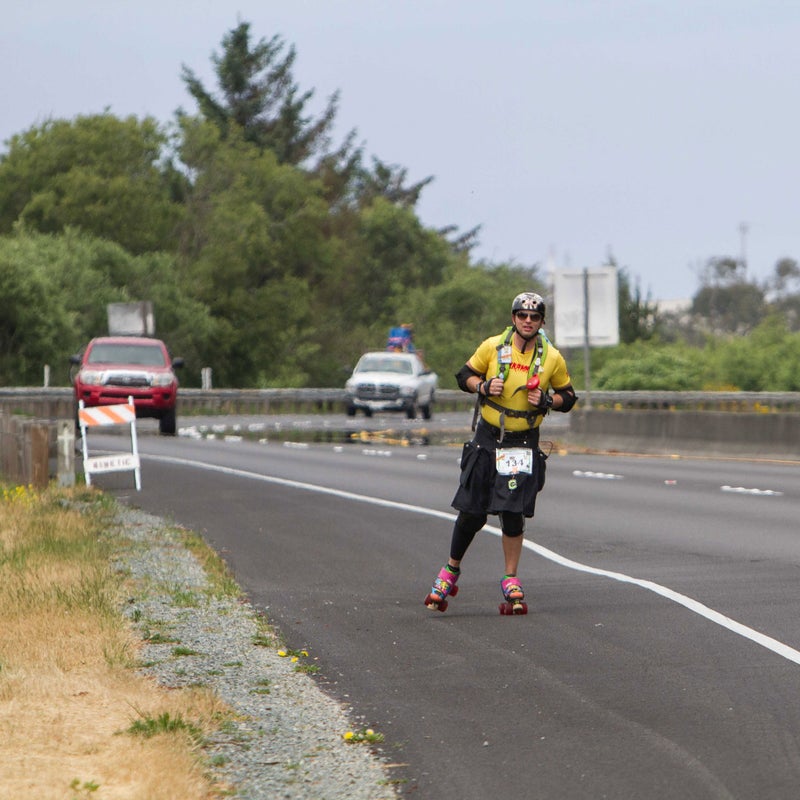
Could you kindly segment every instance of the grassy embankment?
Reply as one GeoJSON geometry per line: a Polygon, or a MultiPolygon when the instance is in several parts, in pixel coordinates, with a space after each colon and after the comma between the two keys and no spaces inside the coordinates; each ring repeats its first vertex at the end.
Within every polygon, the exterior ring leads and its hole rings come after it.
{"type": "Polygon", "coordinates": [[[128,545],[114,526],[113,504],[100,493],[86,488],[37,492],[28,487],[0,488],[0,754],[0,797],[51,800],[122,800],[208,800],[226,795],[225,787],[214,784],[204,767],[199,746],[204,736],[225,724],[232,714],[207,688],[167,691],[136,672],[138,641],[120,610],[129,577],[113,570],[113,554],[128,545]]]}

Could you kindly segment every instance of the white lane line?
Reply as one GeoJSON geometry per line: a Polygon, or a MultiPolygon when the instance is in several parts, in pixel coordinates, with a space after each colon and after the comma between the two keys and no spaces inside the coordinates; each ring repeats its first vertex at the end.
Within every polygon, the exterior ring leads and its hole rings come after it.
{"type": "Polygon", "coordinates": [[[573,477],[598,479],[603,480],[620,480],[624,479],[624,476],[610,473],[606,473],[589,471],[574,470],[572,473],[573,477]]]}
{"type": "MultiPolygon", "coordinates": [[[[526,539],[523,544],[527,548],[556,563],[570,569],[608,578],[624,583],[632,584],[651,591],[682,606],[707,619],[733,632],[750,640],[796,664],[800,664],[800,651],[722,614],[692,598],[649,580],[635,578],[624,574],[585,565],[567,558],[532,541],[526,539]]],[[[492,530],[500,536],[501,530],[496,528],[492,530]]]]}
{"type": "MultiPolygon", "coordinates": [[[[676,603],[720,626],[757,644],[796,664],[800,664],[800,651],[722,614],[692,598],[651,581],[637,578],[620,573],[589,566],[565,557],[526,538],[523,543],[526,548],[555,563],[570,569],[638,586],[676,603]]],[[[293,480],[264,475],[248,471],[168,456],[140,456],[145,459],[177,464],[324,494],[373,505],[416,513],[451,521],[455,520],[454,514],[420,506],[368,496],[351,492],[293,480]]],[[[501,529],[487,524],[483,529],[497,536],[501,535],[501,529]]]]}
{"type": "Polygon", "coordinates": [[[756,496],[782,496],[783,492],[769,489],[765,490],[761,490],[756,488],[734,487],[727,485],[720,486],[721,492],[726,492],[740,494],[744,494],[756,496]]]}

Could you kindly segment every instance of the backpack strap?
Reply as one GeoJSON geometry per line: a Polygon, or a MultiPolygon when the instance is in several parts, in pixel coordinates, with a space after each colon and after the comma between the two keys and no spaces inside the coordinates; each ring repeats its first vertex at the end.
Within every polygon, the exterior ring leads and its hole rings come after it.
{"type": "Polygon", "coordinates": [[[527,420],[530,428],[533,428],[533,424],[538,416],[543,414],[539,411],[522,411],[511,409],[507,409],[489,398],[485,398],[483,402],[499,412],[500,432],[500,441],[504,439],[505,425],[505,417],[518,418],[523,418],[527,420]]]}
{"type": "MultiPolygon", "coordinates": [[[[472,423],[472,432],[476,430],[478,419],[482,405],[486,404],[499,412],[500,430],[500,442],[504,437],[504,425],[506,416],[517,418],[524,418],[528,420],[529,427],[533,428],[533,423],[540,412],[530,412],[508,409],[500,405],[485,395],[477,394],[472,423]]],[[[530,376],[538,373],[547,356],[549,341],[541,331],[537,334],[539,354],[532,358],[528,372],[530,376]]],[[[500,365],[500,353],[501,349],[510,345],[514,331],[513,325],[506,328],[504,339],[497,345],[498,359],[498,365],[500,365]]],[[[510,362],[506,362],[504,366],[502,377],[506,382],[510,369],[510,362]]],[[[497,378],[501,376],[499,370],[497,378]]]]}

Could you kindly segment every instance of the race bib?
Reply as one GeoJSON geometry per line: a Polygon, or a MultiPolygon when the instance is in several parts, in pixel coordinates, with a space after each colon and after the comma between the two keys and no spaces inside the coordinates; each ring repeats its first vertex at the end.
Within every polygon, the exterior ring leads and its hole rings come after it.
{"type": "Polygon", "coordinates": [[[496,468],[498,473],[502,475],[514,475],[520,473],[532,473],[532,463],[533,453],[531,449],[527,448],[498,448],[496,451],[496,468]]]}

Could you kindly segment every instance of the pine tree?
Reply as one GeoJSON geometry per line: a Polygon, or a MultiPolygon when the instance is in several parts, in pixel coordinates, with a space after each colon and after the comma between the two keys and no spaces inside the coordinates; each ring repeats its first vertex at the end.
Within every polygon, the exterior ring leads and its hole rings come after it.
{"type": "Polygon", "coordinates": [[[196,101],[203,117],[217,125],[225,137],[234,123],[244,131],[245,139],[261,148],[273,151],[280,163],[299,165],[316,156],[324,156],[330,144],[330,131],[337,113],[339,94],[335,93],[330,97],[322,114],[315,118],[306,109],[315,90],[301,92],[292,75],[297,53],[293,45],[288,47],[279,35],[252,43],[249,23],[243,22],[223,36],[221,53],[212,56],[220,92],[218,96],[206,89],[191,69],[183,64],[182,77],[189,92],[196,101]]]}

